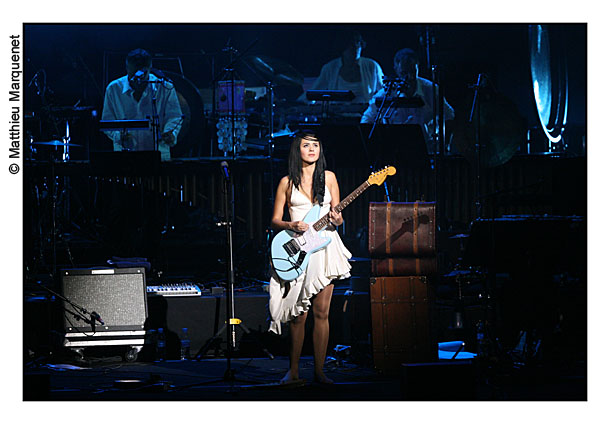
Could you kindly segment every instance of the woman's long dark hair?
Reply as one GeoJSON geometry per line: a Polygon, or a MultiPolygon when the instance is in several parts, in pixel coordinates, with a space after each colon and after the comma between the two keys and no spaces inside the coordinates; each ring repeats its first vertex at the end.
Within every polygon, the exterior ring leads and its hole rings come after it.
{"type": "Polygon", "coordinates": [[[319,158],[316,163],[313,175],[313,195],[314,203],[322,204],[325,192],[325,178],[326,162],[324,157],[322,144],[313,132],[307,131],[299,131],[294,137],[291,147],[288,159],[288,178],[297,190],[301,184],[302,162],[300,151],[301,140],[305,139],[318,142],[320,147],[320,153],[319,158]]]}

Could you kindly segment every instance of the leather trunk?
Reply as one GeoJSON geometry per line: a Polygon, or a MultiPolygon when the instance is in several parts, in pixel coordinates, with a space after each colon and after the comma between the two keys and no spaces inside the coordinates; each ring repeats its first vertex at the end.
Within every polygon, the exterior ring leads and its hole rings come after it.
{"type": "Polygon", "coordinates": [[[438,357],[438,350],[432,338],[430,321],[431,315],[430,307],[433,303],[432,289],[426,276],[403,276],[401,277],[383,277],[371,278],[371,288],[370,292],[373,358],[375,368],[387,374],[398,373],[402,363],[437,361],[438,357]]]}
{"type": "Polygon", "coordinates": [[[430,257],[404,258],[401,257],[395,258],[371,259],[371,276],[419,276],[423,275],[432,276],[437,273],[437,258],[434,256],[430,257]]]}
{"type": "Polygon", "coordinates": [[[369,252],[372,258],[403,257],[416,257],[435,256],[436,252],[435,211],[435,202],[418,202],[410,203],[392,202],[388,203],[382,202],[370,202],[369,207],[369,252]]]}

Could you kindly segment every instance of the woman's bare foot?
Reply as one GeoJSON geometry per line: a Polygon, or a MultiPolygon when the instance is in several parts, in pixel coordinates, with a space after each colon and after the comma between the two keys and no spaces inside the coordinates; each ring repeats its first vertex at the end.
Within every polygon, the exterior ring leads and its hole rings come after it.
{"type": "Polygon", "coordinates": [[[334,384],[334,381],[331,379],[327,377],[322,373],[318,374],[314,374],[314,381],[321,384],[334,384]]]}
{"type": "Polygon", "coordinates": [[[288,384],[300,381],[298,374],[295,375],[289,370],[285,375],[280,381],[279,383],[282,384],[288,384]]]}

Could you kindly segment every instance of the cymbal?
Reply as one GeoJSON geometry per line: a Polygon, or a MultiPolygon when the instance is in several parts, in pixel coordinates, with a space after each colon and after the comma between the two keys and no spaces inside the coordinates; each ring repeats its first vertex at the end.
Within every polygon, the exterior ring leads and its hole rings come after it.
{"type": "Polygon", "coordinates": [[[294,85],[301,86],[304,81],[303,76],[294,68],[289,64],[281,60],[264,56],[249,56],[244,59],[254,68],[254,70],[259,74],[273,83],[279,85],[294,85]]]}
{"type": "Polygon", "coordinates": [[[81,145],[69,143],[64,143],[63,141],[59,140],[51,140],[53,141],[41,142],[33,142],[32,144],[36,145],[51,146],[57,146],[64,147],[62,146],[75,147],[80,147],[81,145]]]}
{"type": "Polygon", "coordinates": [[[459,234],[449,237],[449,239],[455,239],[466,238],[471,237],[467,234],[459,234]]]}
{"type": "Polygon", "coordinates": [[[472,97],[461,106],[462,119],[456,118],[454,134],[454,143],[459,153],[465,157],[473,166],[479,162],[479,153],[477,147],[477,130],[479,131],[480,157],[480,166],[485,167],[494,167],[504,164],[514,156],[526,134],[526,124],[517,107],[510,99],[498,92],[494,92],[489,89],[480,90],[479,114],[475,111],[472,124],[468,122],[472,101],[472,97]],[[477,126],[477,120],[480,113],[480,126],[477,126]]]}
{"type": "Polygon", "coordinates": [[[54,106],[49,108],[50,114],[57,118],[79,118],[89,116],[92,114],[95,109],[93,106],[54,106]]]}

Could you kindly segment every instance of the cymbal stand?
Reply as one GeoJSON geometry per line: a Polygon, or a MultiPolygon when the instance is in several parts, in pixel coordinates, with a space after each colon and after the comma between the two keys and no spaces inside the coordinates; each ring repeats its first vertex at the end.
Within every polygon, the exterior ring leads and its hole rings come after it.
{"type": "MultiPolygon", "coordinates": [[[[268,105],[267,106],[267,121],[268,136],[267,137],[268,147],[269,185],[269,193],[268,202],[270,210],[273,207],[275,187],[274,182],[274,123],[274,111],[275,101],[274,92],[275,88],[272,80],[265,80],[258,74],[256,70],[251,67],[247,60],[242,62],[260,82],[265,85],[268,105]]],[[[266,231],[267,236],[266,245],[266,251],[270,253],[270,245],[273,231],[270,225],[268,225],[266,231]]]]}
{"type": "Polygon", "coordinates": [[[444,115],[444,97],[440,80],[440,67],[437,62],[434,48],[437,44],[437,39],[431,26],[427,25],[424,29],[424,33],[420,37],[420,41],[425,50],[425,61],[431,75],[433,91],[432,101],[433,115],[433,131],[432,135],[434,150],[433,154],[434,190],[434,199],[437,205],[437,212],[440,219],[437,224],[442,231],[445,224],[444,203],[444,197],[442,180],[442,176],[443,169],[441,165],[441,161],[444,156],[445,152],[444,115]]]}
{"type": "Polygon", "coordinates": [[[482,199],[491,197],[491,225],[489,245],[491,253],[486,276],[484,280],[483,306],[484,310],[484,326],[483,331],[485,344],[487,345],[488,351],[484,353],[489,357],[489,353],[498,354],[502,352],[498,341],[496,337],[496,318],[497,314],[495,301],[496,289],[495,240],[496,239],[495,232],[496,195],[487,195],[483,196],[481,192],[482,152],[485,147],[481,138],[481,89],[487,86],[486,75],[480,72],[477,77],[477,82],[469,87],[474,90],[473,101],[470,112],[468,123],[472,125],[475,120],[476,113],[475,136],[475,147],[477,156],[476,165],[475,199],[476,214],[477,218],[482,218],[482,199]]]}
{"type": "Polygon", "coordinates": [[[480,73],[475,84],[468,86],[474,90],[473,100],[470,112],[468,123],[472,126],[474,119],[475,112],[477,115],[475,130],[475,147],[477,156],[476,167],[475,196],[476,201],[475,205],[476,209],[476,216],[481,219],[482,215],[482,211],[480,199],[481,197],[481,175],[482,149],[480,133],[480,120],[481,116],[480,109],[480,89],[485,86],[484,74],[480,73]]]}

